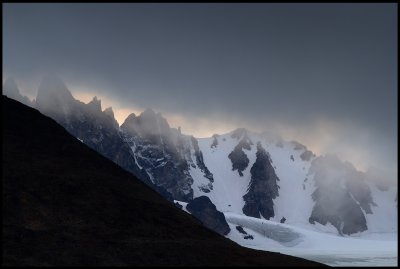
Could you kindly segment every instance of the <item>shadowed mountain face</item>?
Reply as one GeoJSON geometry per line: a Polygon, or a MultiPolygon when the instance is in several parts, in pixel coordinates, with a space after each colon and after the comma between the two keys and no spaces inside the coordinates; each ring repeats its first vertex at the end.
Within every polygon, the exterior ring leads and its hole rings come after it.
{"type": "Polygon", "coordinates": [[[2,100],[3,140],[3,265],[28,265],[41,266],[68,265],[72,266],[85,265],[258,265],[316,266],[321,264],[281,254],[253,250],[240,247],[231,241],[205,228],[194,218],[174,206],[131,174],[77,140],[53,120],[44,116],[35,110],[3,96],[2,100]]]}
{"type": "Polygon", "coordinates": [[[365,182],[363,173],[357,172],[355,168],[349,163],[342,163],[335,155],[325,155],[327,156],[317,158],[313,160],[310,172],[315,174],[314,178],[316,183],[316,188],[312,196],[315,203],[312,213],[309,219],[310,223],[317,222],[324,225],[329,222],[337,229],[339,234],[350,234],[364,231],[368,229],[366,218],[363,211],[367,214],[372,214],[371,206],[377,206],[372,199],[371,192],[368,186],[365,182]]]}
{"type": "Polygon", "coordinates": [[[244,215],[260,218],[260,213],[265,219],[269,219],[275,215],[273,207],[273,199],[278,196],[278,188],[277,182],[279,179],[276,175],[271,163],[271,161],[265,149],[261,145],[260,143],[257,143],[257,147],[256,160],[250,171],[251,175],[251,179],[247,193],[243,197],[245,204],[243,209],[244,215]]]}

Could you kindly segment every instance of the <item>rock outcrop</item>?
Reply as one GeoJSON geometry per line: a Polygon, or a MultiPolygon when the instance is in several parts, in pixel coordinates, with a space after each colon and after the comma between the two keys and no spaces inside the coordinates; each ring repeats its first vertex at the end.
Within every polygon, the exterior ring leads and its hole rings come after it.
{"type": "Polygon", "coordinates": [[[372,199],[371,192],[367,184],[364,182],[363,173],[357,171],[353,166],[348,163],[342,163],[335,155],[326,155],[314,159],[309,172],[314,175],[314,179],[316,188],[312,196],[315,204],[308,222],[313,224],[316,222],[323,224],[331,223],[337,229],[339,234],[351,234],[367,230],[367,223],[364,213],[368,214],[372,213],[371,205],[375,205],[372,199]]]}
{"type": "Polygon", "coordinates": [[[125,141],[131,146],[135,161],[139,167],[145,170],[153,184],[163,188],[176,200],[188,202],[193,199],[193,191],[191,187],[193,180],[189,172],[189,163],[185,157],[190,157],[190,151],[189,144],[186,138],[178,132],[169,127],[168,123],[160,114],[156,114],[153,110],[148,109],[138,116],[131,114],[121,126],[125,141]]]}
{"type": "Polygon", "coordinates": [[[257,146],[256,160],[250,171],[251,175],[251,179],[247,193],[243,197],[245,204],[243,208],[243,213],[248,216],[260,218],[260,215],[267,219],[275,216],[273,205],[273,199],[279,195],[278,192],[279,187],[277,183],[279,179],[276,175],[270,159],[266,151],[258,141],[257,146]]]}
{"type": "Polygon", "coordinates": [[[227,222],[223,213],[217,210],[215,206],[207,196],[201,196],[194,199],[187,204],[186,208],[189,212],[203,223],[203,225],[216,232],[222,235],[226,235],[230,232],[230,228],[227,222]]]}
{"type": "Polygon", "coordinates": [[[228,156],[232,163],[232,169],[233,171],[237,170],[240,176],[243,176],[243,172],[247,167],[249,163],[249,160],[247,156],[243,150],[244,149],[250,150],[251,148],[250,140],[243,138],[234,149],[228,156]]]}

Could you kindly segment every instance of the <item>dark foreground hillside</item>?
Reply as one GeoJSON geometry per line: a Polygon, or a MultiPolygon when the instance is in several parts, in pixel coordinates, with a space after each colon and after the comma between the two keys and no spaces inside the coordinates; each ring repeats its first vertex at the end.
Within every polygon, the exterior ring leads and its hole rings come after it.
{"type": "Polygon", "coordinates": [[[205,228],[194,218],[175,207],[132,175],[78,141],[53,120],[22,104],[2,96],[3,143],[3,265],[31,265],[40,266],[63,265],[213,265],[316,266],[320,264],[302,259],[280,254],[247,249],[205,228]]]}

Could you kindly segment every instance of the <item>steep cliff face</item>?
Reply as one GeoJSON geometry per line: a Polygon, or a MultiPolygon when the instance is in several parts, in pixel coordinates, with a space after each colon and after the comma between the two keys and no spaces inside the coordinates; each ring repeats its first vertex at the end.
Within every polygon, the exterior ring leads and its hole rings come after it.
{"type": "Polygon", "coordinates": [[[253,145],[253,143],[250,139],[247,132],[244,128],[240,128],[235,130],[231,133],[231,137],[236,139],[240,141],[233,150],[228,156],[232,163],[232,169],[233,171],[237,170],[240,176],[243,176],[243,172],[247,167],[249,164],[249,160],[246,154],[242,149],[251,150],[251,145],[253,145]]]}
{"type": "Polygon", "coordinates": [[[339,234],[351,234],[364,231],[368,229],[365,214],[372,214],[371,205],[376,205],[372,199],[371,192],[363,177],[362,173],[356,171],[354,167],[348,163],[342,163],[336,156],[330,155],[317,158],[313,161],[309,173],[314,174],[314,178],[316,189],[312,195],[315,202],[309,221],[311,223],[318,222],[324,225],[330,223],[336,228],[339,234]]]}
{"type": "Polygon", "coordinates": [[[120,127],[114,117],[112,107],[102,111],[101,102],[96,96],[87,105],[74,98],[64,83],[56,77],[44,77],[38,91],[36,106],[41,112],[51,117],[64,127],[79,140],[135,175],[171,201],[175,199],[183,201],[189,201],[193,199],[193,180],[190,170],[199,169],[201,174],[209,181],[199,187],[203,193],[212,191],[213,176],[204,163],[203,156],[194,137],[181,134],[179,130],[170,127],[167,121],[160,113],[155,113],[152,109],[147,109],[138,116],[131,114],[120,127]]]}
{"type": "Polygon", "coordinates": [[[130,172],[138,176],[147,184],[151,184],[147,174],[144,173],[135,163],[130,148],[123,140],[118,129],[118,124],[114,117],[113,108],[108,108],[104,111],[101,110],[101,101],[96,96],[87,104],[79,101],[74,98],[64,83],[59,79],[55,77],[45,77],[39,87],[36,102],[36,108],[44,114],[49,116],[54,119],[65,128],[70,133],[82,142],[130,172]]]}
{"type": "Polygon", "coordinates": [[[212,174],[204,163],[203,153],[200,151],[197,139],[196,139],[192,136],[190,137],[193,148],[197,166],[203,174],[205,178],[209,180],[208,184],[204,184],[200,187],[203,192],[207,193],[213,190],[213,184],[212,184],[214,181],[213,174],[212,174]]]}
{"type": "Polygon", "coordinates": [[[135,160],[138,166],[145,170],[153,184],[161,187],[171,194],[174,199],[182,201],[189,201],[193,199],[193,191],[191,187],[193,181],[189,172],[189,165],[185,157],[191,152],[184,137],[175,130],[171,129],[166,121],[162,116],[149,109],[144,111],[141,115],[137,116],[131,114],[121,126],[121,129],[124,133],[125,141],[128,142],[134,155],[135,160]]]}
{"type": "Polygon", "coordinates": [[[248,216],[260,218],[260,215],[267,219],[275,216],[273,205],[273,200],[279,195],[278,192],[279,187],[277,183],[279,179],[276,175],[269,156],[265,149],[261,145],[258,141],[257,146],[256,160],[250,170],[251,178],[247,193],[243,197],[245,204],[243,208],[243,213],[248,216]]]}
{"type": "Polygon", "coordinates": [[[198,146],[197,140],[192,136],[184,135],[178,130],[169,126],[165,118],[149,109],[144,111],[141,115],[137,116],[131,114],[121,126],[121,129],[126,142],[130,145],[136,162],[138,166],[145,170],[152,182],[156,185],[163,188],[172,195],[174,199],[187,202],[193,199],[193,178],[191,174],[191,169],[198,169],[201,174],[208,180],[207,184],[203,184],[199,187],[203,193],[210,192],[213,188],[212,184],[214,180],[213,175],[208,169],[204,163],[203,155],[198,146]]]}

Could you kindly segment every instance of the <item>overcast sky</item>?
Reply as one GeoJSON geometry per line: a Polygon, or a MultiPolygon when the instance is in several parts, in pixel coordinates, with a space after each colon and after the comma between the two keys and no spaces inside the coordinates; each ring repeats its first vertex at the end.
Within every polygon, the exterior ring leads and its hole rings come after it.
{"type": "Polygon", "coordinates": [[[296,139],[318,153],[333,152],[365,169],[372,163],[397,174],[397,5],[393,4],[3,4],[3,78],[14,77],[22,92],[31,97],[35,97],[41,76],[48,73],[55,73],[63,79],[75,96],[86,100],[94,94],[103,98],[103,104],[112,104],[120,122],[129,111],[138,112],[150,107],[165,114],[173,127],[182,126],[182,131],[199,137],[230,130],[241,126],[258,131],[277,130],[287,139],[296,139]]]}

